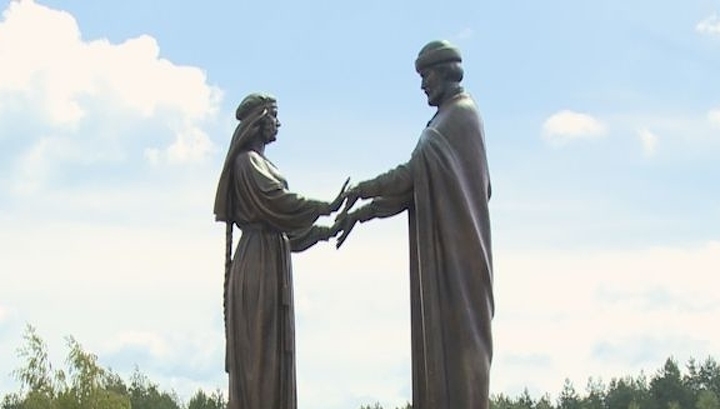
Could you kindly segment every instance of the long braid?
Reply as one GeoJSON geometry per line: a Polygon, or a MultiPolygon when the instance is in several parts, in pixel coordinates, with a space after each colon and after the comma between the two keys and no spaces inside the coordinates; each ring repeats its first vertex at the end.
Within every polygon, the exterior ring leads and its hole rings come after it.
{"type": "MultiPolygon", "coordinates": [[[[228,339],[228,299],[229,285],[232,266],[233,227],[234,223],[234,217],[230,216],[226,222],[225,265],[223,290],[223,309],[225,329],[226,339],[228,339]]],[[[235,178],[231,172],[228,176],[229,180],[229,187],[226,200],[227,202],[227,210],[230,215],[234,214],[233,205],[234,207],[234,200],[233,187],[235,178]]]]}
{"type": "Polygon", "coordinates": [[[227,304],[228,298],[228,291],[229,281],[232,264],[232,255],[233,233],[233,221],[226,221],[226,234],[225,257],[225,266],[223,298],[223,307],[225,328],[227,333],[228,308],[227,304]]]}

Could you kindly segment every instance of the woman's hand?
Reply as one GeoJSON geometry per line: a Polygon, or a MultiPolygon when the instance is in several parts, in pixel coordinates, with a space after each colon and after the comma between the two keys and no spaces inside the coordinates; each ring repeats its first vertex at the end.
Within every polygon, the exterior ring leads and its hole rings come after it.
{"type": "Polygon", "coordinates": [[[335,212],[340,208],[346,197],[347,189],[350,181],[350,177],[348,177],[342,186],[341,190],[337,196],[332,202],[328,203],[326,209],[322,212],[320,212],[324,215],[328,215],[335,212]]]}

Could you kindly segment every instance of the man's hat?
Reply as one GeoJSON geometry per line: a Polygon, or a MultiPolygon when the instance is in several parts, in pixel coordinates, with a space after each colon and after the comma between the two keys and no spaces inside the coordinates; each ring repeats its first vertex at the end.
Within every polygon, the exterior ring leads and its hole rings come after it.
{"type": "Polygon", "coordinates": [[[428,67],[442,63],[453,62],[462,62],[462,58],[459,49],[444,39],[439,41],[433,41],[427,44],[421,49],[415,62],[415,67],[418,72],[428,67]]]}

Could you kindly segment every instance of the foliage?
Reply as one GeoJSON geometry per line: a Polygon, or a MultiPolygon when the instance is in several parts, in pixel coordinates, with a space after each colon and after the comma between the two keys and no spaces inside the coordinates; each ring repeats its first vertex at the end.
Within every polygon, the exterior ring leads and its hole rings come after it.
{"type": "MultiPolygon", "coordinates": [[[[80,344],[72,337],[66,338],[68,352],[65,369],[55,369],[48,358],[47,347],[32,326],[28,326],[24,336],[25,345],[18,349],[18,355],[24,362],[24,366],[12,372],[21,383],[20,391],[4,396],[0,402],[0,409],[226,409],[227,401],[220,390],[207,394],[199,389],[184,406],[174,392],[162,391],[136,368],[127,384],[120,376],[98,364],[96,356],[83,350],[80,344]]],[[[649,379],[643,374],[611,379],[607,385],[598,379],[589,378],[584,394],[578,393],[570,381],[566,380],[555,402],[547,394],[537,399],[532,398],[526,388],[518,397],[509,397],[503,394],[491,396],[490,409],[720,409],[720,366],[713,358],[709,357],[701,364],[691,358],[683,372],[674,359],[670,357],[649,379]]],[[[359,409],[384,409],[378,402],[371,405],[364,405],[359,409]]],[[[397,409],[412,409],[411,403],[407,404],[397,409]]]]}
{"type": "Polygon", "coordinates": [[[206,395],[203,390],[198,390],[188,403],[187,409],[225,409],[226,405],[226,402],[221,391],[218,390],[210,395],[206,395]]]}
{"type": "Polygon", "coordinates": [[[133,409],[180,409],[178,399],[174,394],[170,394],[166,392],[161,392],[156,384],[152,383],[149,379],[136,368],[130,379],[130,384],[128,388],[128,394],[131,401],[131,405],[133,409]]]}
{"type": "Polygon", "coordinates": [[[25,362],[24,366],[12,372],[21,384],[21,391],[4,396],[0,404],[0,409],[186,409],[225,409],[226,402],[221,392],[217,391],[209,396],[200,390],[191,398],[187,407],[181,404],[175,394],[162,391],[136,368],[128,385],[120,376],[98,364],[96,356],[83,350],[80,344],[72,337],[67,338],[68,353],[66,362],[67,366],[66,370],[54,369],[48,358],[46,345],[32,326],[28,326],[24,335],[25,345],[18,350],[19,357],[25,362]]]}
{"type": "Polygon", "coordinates": [[[493,396],[490,403],[491,409],[720,409],[720,367],[713,358],[709,357],[700,365],[694,360],[690,360],[687,366],[687,371],[683,374],[674,359],[669,358],[659,370],[648,380],[643,373],[635,377],[612,378],[606,386],[601,380],[589,378],[585,395],[578,394],[570,381],[566,380],[556,402],[552,403],[547,395],[533,401],[526,389],[519,397],[511,398],[502,394],[493,396]]]}
{"type": "MultiPolygon", "coordinates": [[[[490,409],[720,409],[720,367],[713,358],[709,357],[701,364],[691,359],[684,374],[673,358],[667,359],[663,366],[649,379],[642,373],[635,377],[629,376],[611,379],[607,385],[598,379],[589,378],[584,395],[578,393],[570,381],[566,380],[555,402],[546,394],[538,399],[533,399],[526,388],[519,396],[512,397],[502,394],[491,396],[490,409]]],[[[384,409],[378,403],[373,406],[363,406],[359,409],[384,409]]],[[[412,409],[409,403],[406,409],[412,409]]]]}
{"type": "MultiPolygon", "coordinates": [[[[378,402],[376,402],[372,405],[361,405],[360,409],[384,409],[382,405],[378,402]]],[[[412,409],[412,407],[410,403],[406,403],[404,406],[395,408],[396,409],[412,409]]]]}
{"type": "Polygon", "coordinates": [[[97,357],[84,351],[78,342],[72,337],[66,338],[69,351],[67,359],[68,371],[56,370],[49,361],[46,346],[33,327],[29,325],[24,335],[25,345],[18,350],[18,354],[25,362],[25,366],[12,372],[21,383],[21,392],[3,397],[2,409],[93,409],[97,408],[116,409],[131,409],[130,400],[109,386],[117,384],[117,375],[97,365],[97,357]]]}

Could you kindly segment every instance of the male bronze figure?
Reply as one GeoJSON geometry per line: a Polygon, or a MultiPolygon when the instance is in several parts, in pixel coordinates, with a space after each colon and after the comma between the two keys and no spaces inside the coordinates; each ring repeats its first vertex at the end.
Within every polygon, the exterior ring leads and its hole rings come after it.
{"type": "Polygon", "coordinates": [[[488,205],[491,194],[483,127],[476,105],[460,84],[463,77],[462,58],[458,48],[445,41],[432,41],[422,48],[415,62],[429,104],[438,110],[422,132],[409,161],[373,179],[359,183],[346,191],[347,204],[339,219],[344,230],[336,245],[340,247],[356,223],[394,215],[407,210],[409,221],[413,409],[487,409],[489,405],[489,374],[492,357],[491,319],[494,313],[491,235],[488,205]],[[360,198],[373,200],[367,205],[348,213],[349,208],[360,198]]]}

